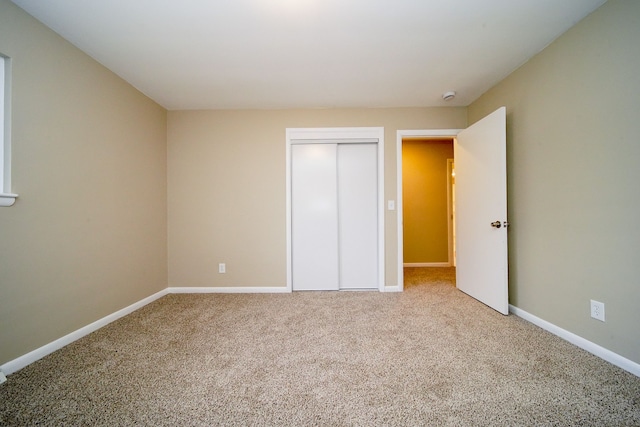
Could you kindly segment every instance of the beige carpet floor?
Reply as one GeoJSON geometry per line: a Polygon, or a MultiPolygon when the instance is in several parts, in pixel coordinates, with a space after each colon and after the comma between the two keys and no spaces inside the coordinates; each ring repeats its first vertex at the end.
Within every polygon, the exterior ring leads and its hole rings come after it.
{"type": "Polygon", "coordinates": [[[145,425],[154,426],[312,426],[640,426],[640,379],[512,315],[504,317],[455,289],[453,269],[407,269],[405,293],[351,292],[301,292],[290,294],[223,294],[168,295],[13,374],[0,388],[0,425],[103,426],[145,425]]]}

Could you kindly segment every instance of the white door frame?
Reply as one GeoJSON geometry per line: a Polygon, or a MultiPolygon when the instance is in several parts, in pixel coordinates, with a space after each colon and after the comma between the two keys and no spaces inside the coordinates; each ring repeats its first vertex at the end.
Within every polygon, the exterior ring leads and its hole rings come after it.
{"type": "Polygon", "coordinates": [[[345,142],[352,143],[377,141],[378,173],[378,282],[378,290],[385,291],[385,252],[384,225],[385,221],[384,198],[384,127],[349,127],[347,128],[286,128],[286,228],[287,272],[287,291],[292,293],[292,226],[291,175],[291,146],[293,142],[304,141],[304,143],[326,143],[345,142]]]}
{"type": "Polygon", "coordinates": [[[397,268],[398,272],[397,277],[398,284],[397,291],[403,291],[404,285],[404,273],[403,228],[403,200],[402,196],[403,192],[402,169],[402,142],[405,137],[418,138],[422,137],[429,138],[435,138],[439,137],[448,138],[455,138],[462,129],[438,129],[434,130],[398,130],[396,142],[397,175],[396,179],[397,183],[397,247],[398,251],[397,256],[397,268]]]}
{"type": "Polygon", "coordinates": [[[455,210],[455,197],[454,193],[455,185],[455,181],[453,173],[455,170],[455,160],[453,159],[447,159],[447,212],[448,222],[447,220],[448,228],[448,258],[449,266],[454,267],[456,266],[455,257],[455,220],[454,216],[455,210]]]}

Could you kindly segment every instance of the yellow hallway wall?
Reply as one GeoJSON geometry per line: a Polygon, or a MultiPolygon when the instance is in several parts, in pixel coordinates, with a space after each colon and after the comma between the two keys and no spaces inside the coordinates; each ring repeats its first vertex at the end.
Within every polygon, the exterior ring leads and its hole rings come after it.
{"type": "Polygon", "coordinates": [[[404,140],[402,150],[403,217],[404,233],[403,239],[404,245],[404,263],[445,263],[449,261],[449,251],[447,191],[447,159],[453,159],[453,141],[404,140]]]}

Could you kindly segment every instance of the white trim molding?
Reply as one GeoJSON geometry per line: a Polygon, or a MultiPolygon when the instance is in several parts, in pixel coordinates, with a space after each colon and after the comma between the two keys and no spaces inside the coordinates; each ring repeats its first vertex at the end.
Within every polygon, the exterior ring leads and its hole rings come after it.
{"type": "Polygon", "coordinates": [[[262,287],[258,286],[248,287],[243,287],[239,286],[237,287],[171,287],[167,288],[168,294],[193,294],[216,293],[226,293],[230,294],[235,293],[290,293],[291,291],[286,286],[276,287],[262,287]]]}
{"type": "Polygon", "coordinates": [[[0,54],[0,207],[8,207],[13,205],[18,195],[11,192],[11,59],[0,54]]]}
{"type": "Polygon", "coordinates": [[[148,297],[100,319],[92,323],[66,335],[54,341],[0,366],[0,370],[7,375],[11,374],[77,340],[101,328],[164,296],[168,293],[166,288],[148,297]]]}
{"type": "Polygon", "coordinates": [[[17,194],[9,193],[0,193],[0,207],[7,207],[11,206],[15,203],[15,199],[19,196],[17,194]]]}
{"type": "Polygon", "coordinates": [[[640,377],[640,364],[632,361],[612,351],[598,345],[588,340],[561,328],[553,324],[527,312],[513,305],[509,305],[509,311],[513,314],[571,343],[596,356],[622,369],[640,377]]]}
{"type": "Polygon", "coordinates": [[[426,268],[433,267],[451,267],[451,264],[448,262],[426,262],[422,263],[404,263],[403,266],[406,267],[428,267],[426,268]]]}

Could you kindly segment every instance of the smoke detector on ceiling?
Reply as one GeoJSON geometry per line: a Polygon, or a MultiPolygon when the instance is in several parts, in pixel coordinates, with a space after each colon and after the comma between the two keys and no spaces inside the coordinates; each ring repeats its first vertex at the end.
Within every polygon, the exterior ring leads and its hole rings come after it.
{"type": "Polygon", "coordinates": [[[452,100],[456,96],[456,92],[454,91],[447,91],[449,92],[445,92],[442,96],[443,100],[448,101],[452,100]]]}

